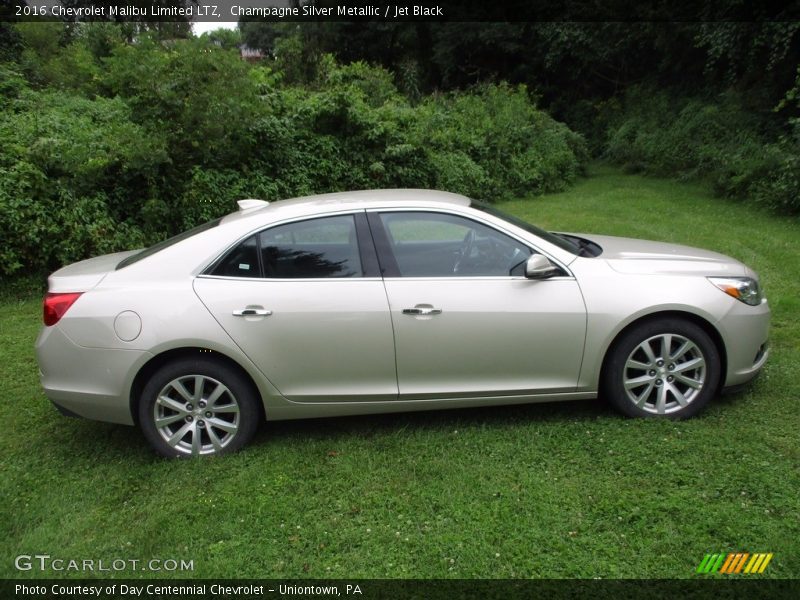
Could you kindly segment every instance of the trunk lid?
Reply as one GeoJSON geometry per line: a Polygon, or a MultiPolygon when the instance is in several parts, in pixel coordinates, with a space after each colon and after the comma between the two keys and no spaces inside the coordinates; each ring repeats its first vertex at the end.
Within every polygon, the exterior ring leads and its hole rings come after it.
{"type": "Polygon", "coordinates": [[[70,292],[85,292],[98,285],[109,272],[114,270],[121,260],[140,251],[133,250],[99,256],[67,265],[57,270],[48,277],[48,290],[53,293],[70,292]]]}

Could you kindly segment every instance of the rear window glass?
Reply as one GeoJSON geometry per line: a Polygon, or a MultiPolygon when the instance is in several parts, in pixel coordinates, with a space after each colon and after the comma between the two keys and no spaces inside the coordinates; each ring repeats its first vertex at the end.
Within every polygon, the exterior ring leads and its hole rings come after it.
{"type": "Polygon", "coordinates": [[[310,219],[272,227],[249,237],[230,250],[208,273],[216,276],[284,279],[350,277],[364,277],[358,244],[354,216],[347,215],[310,219]]]}
{"type": "Polygon", "coordinates": [[[157,243],[139,252],[124,259],[116,266],[116,270],[122,269],[143,259],[153,255],[173,245],[217,226],[221,222],[222,218],[218,218],[181,233],[166,240],[157,243]]]}
{"type": "Polygon", "coordinates": [[[260,246],[264,276],[268,278],[307,278],[360,277],[364,275],[361,263],[354,219],[352,215],[312,219],[279,226],[263,231],[260,235],[260,246]]]}

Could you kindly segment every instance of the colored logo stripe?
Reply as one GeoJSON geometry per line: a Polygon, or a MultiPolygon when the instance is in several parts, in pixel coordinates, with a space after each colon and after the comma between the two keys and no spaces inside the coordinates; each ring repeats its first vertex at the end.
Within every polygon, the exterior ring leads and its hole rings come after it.
{"type": "Polygon", "coordinates": [[[741,573],[750,574],[763,573],[773,556],[773,553],[756,553],[751,555],[750,553],[721,553],[717,554],[706,554],[696,570],[697,573],[715,573],[732,574],[741,573]]]}
{"type": "Polygon", "coordinates": [[[703,560],[698,567],[696,571],[698,573],[713,573],[718,571],[725,558],[725,554],[706,554],[703,560]]]}

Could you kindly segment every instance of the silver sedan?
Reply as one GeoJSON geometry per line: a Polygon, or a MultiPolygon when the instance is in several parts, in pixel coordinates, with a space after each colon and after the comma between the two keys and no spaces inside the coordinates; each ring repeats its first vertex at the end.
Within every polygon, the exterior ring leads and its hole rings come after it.
{"type": "Polygon", "coordinates": [[[663,243],[586,234],[550,233],[460,195],[420,190],[382,190],[322,195],[269,203],[258,200],[240,200],[238,211],[144,250],[105,255],[63,267],[50,276],[37,352],[44,392],[64,414],[124,424],[138,424],[157,452],[169,456],[213,455],[237,450],[253,437],[259,421],[606,397],[623,414],[640,417],[685,418],[695,415],[724,387],[740,386],[755,376],[767,360],[769,309],[754,272],[736,260],[713,252],[663,243]]]}

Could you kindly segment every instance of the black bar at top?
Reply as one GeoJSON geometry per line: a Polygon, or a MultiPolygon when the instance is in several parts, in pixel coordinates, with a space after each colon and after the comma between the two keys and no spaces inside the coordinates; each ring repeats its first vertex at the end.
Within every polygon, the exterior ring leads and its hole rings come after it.
{"type": "Polygon", "coordinates": [[[269,22],[338,21],[372,22],[431,21],[491,22],[496,21],[561,22],[640,21],[663,22],[671,21],[698,22],[800,21],[800,1],[764,0],[757,2],[739,0],[409,0],[87,0],[0,0],[0,21],[30,21],[39,19],[73,21],[185,21],[228,22],[237,21],[242,17],[269,22]]]}

